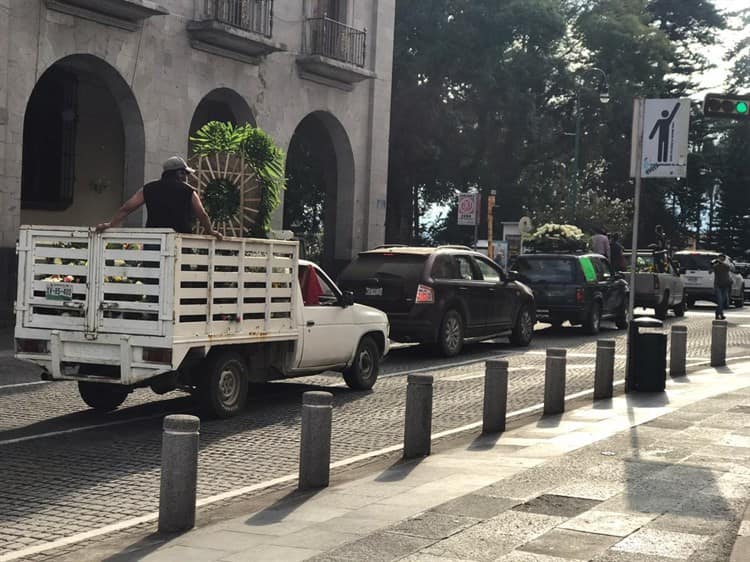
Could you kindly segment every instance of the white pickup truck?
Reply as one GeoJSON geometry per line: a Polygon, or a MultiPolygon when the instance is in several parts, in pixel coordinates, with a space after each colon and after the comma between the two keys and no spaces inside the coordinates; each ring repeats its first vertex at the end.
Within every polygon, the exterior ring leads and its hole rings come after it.
{"type": "Polygon", "coordinates": [[[237,414],[245,404],[249,383],[341,370],[349,388],[370,389],[378,377],[380,361],[389,352],[387,316],[381,311],[353,303],[352,295],[341,292],[325,273],[314,264],[299,260],[297,242],[233,238],[219,241],[207,236],[179,234],[167,229],[112,229],[99,234],[88,228],[22,226],[17,247],[19,266],[15,337],[16,357],[42,366],[46,380],[77,380],[82,398],[90,407],[105,411],[116,409],[134,388],[151,387],[157,394],[179,389],[194,393],[208,413],[222,418],[237,414]]]}

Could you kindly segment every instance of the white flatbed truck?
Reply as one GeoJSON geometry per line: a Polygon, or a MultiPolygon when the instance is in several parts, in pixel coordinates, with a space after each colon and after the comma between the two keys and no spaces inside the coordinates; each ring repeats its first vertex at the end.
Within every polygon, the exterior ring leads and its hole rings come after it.
{"type": "Polygon", "coordinates": [[[381,359],[388,353],[388,320],[384,312],[354,303],[351,295],[342,293],[318,266],[299,259],[297,242],[258,239],[228,238],[220,241],[208,236],[180,234],[168,229],[118,228],[99,233],[87,227],[21,226],[19,234],[15,340],[16,358],[41,365],[45,380],[77,380],[82,398],[91,407],[105,412],[117,408],[134,388],[149,387],[159,394],[180,388],[195,394],[207,412],[220,418],[235,415],[244,407],[250,383],[340,370],[351,389],[370,389],[377,379],[381,359]],[[311,302],[304,303],[299,274],[304,267],[315,283],[314,290],[305,289],[311,302]]]}

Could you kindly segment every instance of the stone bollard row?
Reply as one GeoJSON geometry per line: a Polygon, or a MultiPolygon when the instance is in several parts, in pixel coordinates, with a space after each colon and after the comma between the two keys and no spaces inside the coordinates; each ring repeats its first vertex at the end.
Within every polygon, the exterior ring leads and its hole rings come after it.
{"type": "Polygon", "coordinates": [[[483,410],[483,422],[482,431],[485,433],[495,433],[504,431],[506,426],[507,401],[508,387],[508,360],[491,360],[486,362],[485,373],[484,395],[483,410]]]}
{"type": "Polygon", "coordinates": [[[407,378],[407,391],[405,415],[404,448],[402,456],[406,459],[424,457],[429,455],[431,450],[432,405],[433,399],[433,379],[432,375],[416,374],[410,374],[407,378]]]}
{"type": "Polygon", "coordinates": [[[563,413],[565,409],[566,367],[566,349],[549,348],[546,353],[545,372],[544,407],[543,415],[554,415],[563,413]]]}
{"type": "Polygon", "coordinates": [[[164,418],[162,448],[158,530],[163,533],[173,533],[185,531],[194,527],[195,523],[197,483],[197,467],[200,418],[188,415],[169,415],[164,418]]]}
{"type": "Polygon", "coordinates": [[[595,369],[594,394],[594,400],[610,399],[613,395],[615,356],[615,340],[598,340],[597,345],[595,369]]]}
{"type": "Polygon", "coordinates": [[[333,395],[329,392],[317,391],[310,391],[303,394],[300,453],[298,488],[303,490],[327,487],[329,483],[330,475],[332,412],[333,395]]]}
{"type": "Polygon", "coordinates": [[[670,350],[670,377],[674,378],[681,377],[686,375],[687,339],[688,327],[683,325],[675,325],[671,327],[670,350]]]}
{"type": "Polygon", "coordinates": [[[713,320],[712,325],[711,352],[711,360],[710,365],[713,367],[726,365],[726,357],[727,335],[728,324],[726,320],[713,320]]]}

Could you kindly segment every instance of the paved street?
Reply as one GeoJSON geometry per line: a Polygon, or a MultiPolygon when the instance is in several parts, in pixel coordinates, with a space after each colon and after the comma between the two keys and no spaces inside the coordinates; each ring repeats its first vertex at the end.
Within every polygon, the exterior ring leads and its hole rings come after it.
{"type": "MultiPolygon", "coordinates": [[[[0,557],[20,549],[63,538],[150,513],[157,510],[161,419],[167,413],[194,411],[190,399],[176,393],[161,398],[143,389],[130,396],[120,411],[102,417],[85,410],[74,384],[64,383],[18,386],[19,376],[9,373],[10,386],[0,389],[0,467],[4,482],[0,492],[0,557]]],[[[300,403],[302,391],[324,387],[335,394],[332,461],[339,461],[399,444],[403,436],[403,410],[407,372],[425,369],[436,377],[433,425],[434,433],[453,430],[476,422],[481,419],[484,359],[504,354],[511,365],[509,411],[515,411],[541,402],[545,347],[563,347],[568,349],[568,394],[592,387],[596,339],[570,327],[555,332],[541,324],[530,349],[516,350],[505,342],[479,344],[452,361],[434,359],[418,347],[395,348],[373,393],[354,392],[344,387],[339,376],[328,375],[258,386],[252,390],[252,399],[246,413],[232,420],[208,421],[202,424],[198,496],[202,499],[295,473],[298,460],[300,403]]],[[[689,326],[688,366],[708,362],[712,310],[708,307],[690,312],[684,320],[669,319],[666,326],[683,321],[689,326]]],[[[729,357],[750,356],[750,311],[730,310],[729,357]]],[[[608,328],[599,337],[617,339],[617,379],[624,375],[625,333],[608,328]]],[[[6,353],[1,368],[14,364],[6,353]]],[[[4,371],[0,385],[7,384],[4,371]]]]}

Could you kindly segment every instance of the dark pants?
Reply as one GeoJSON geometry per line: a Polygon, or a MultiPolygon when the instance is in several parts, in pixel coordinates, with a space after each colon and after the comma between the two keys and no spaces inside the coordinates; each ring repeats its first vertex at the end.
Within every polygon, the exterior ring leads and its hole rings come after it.
{"type": "Polygon", "coordinates": [[[719,318],[724,316],[724,311],[729,308],[730,300],[730,287],[715,287],[716,303],[716,317],[719,318]]]}

